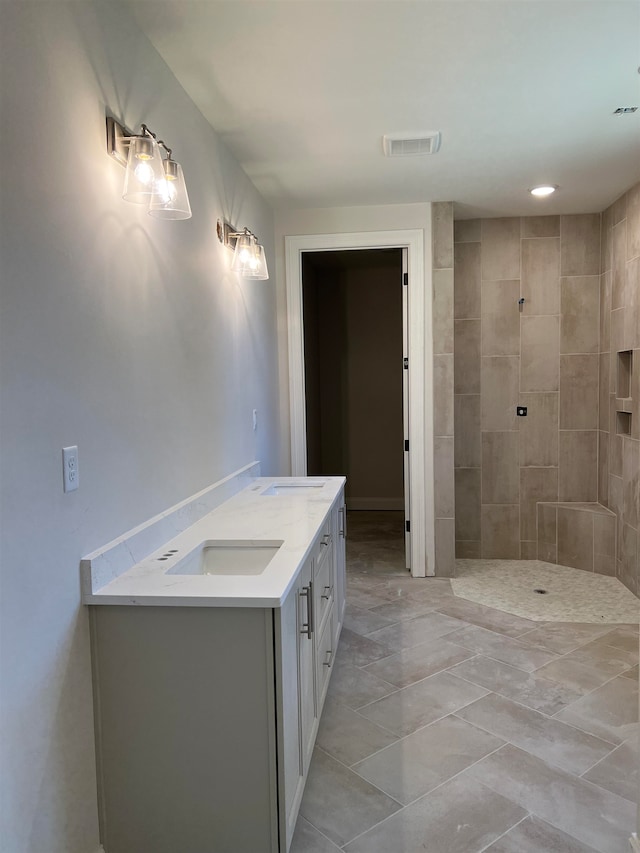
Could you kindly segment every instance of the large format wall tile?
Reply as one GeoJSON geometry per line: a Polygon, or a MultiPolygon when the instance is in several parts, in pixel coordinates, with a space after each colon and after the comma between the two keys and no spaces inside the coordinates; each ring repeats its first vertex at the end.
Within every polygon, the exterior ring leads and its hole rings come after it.
{"type": "Polygon", "coordinates": [[[611,301],[611,271],[606,271],[600,277],[600,323],[599,338],[600,342],[599,346],[600,352],[608,352],[610,348],[611,301]]]}
{"type": "Polygon", "coordinates": [[[482,326],[482,354],[499,356],[520,354],[520,314],[518,302],[520,294],[520,280],[490,281],[484,280],[482,284],[482,308],[481,312],[482,326]]]}
{"type": "Polygon", "coordinates": [[[623,437],[623,464],[622,468],[623,480],[623,522],[638,530],[640,526],[640,442],[629,437],[623,437]]]}
{"type": "Polygon", "coordinates": [[[640,182],[627,192],[626,199],[627,235],[626,256],[627,260],[640,256],[640,182]]]}
{"type": "Polygon", "coordinates": [[[479,318],[481,309],[481,269],[480,242],[464,243],[455,245],[455,264],[454,268],[455,276],[455,290],[454,315],[456,319],[462,319],[479,318]]]}
{"type": "Polygon", "coordinates": [[[549,215],[551,216],[536,216],[522,217],[521,222],[521,234],[522,238],[535,238],[556,237],[560,236],[560,216],[549,215]]]}
{"type": "Polygon", "coordinates": [[[474,540],[479,541],[481,537],[481,469],[455,469],[455,524],[456,540],[474,540]]]}
{"type": "Polygon", "coordinates": [[[523,307],[523,315],[541,315],[558,314],[560,306],[560,239],[553,237],[538,239],[522,239],[522,296],[525,300],[523,307]]]}
{"type": "Polygon", "coordinates": [[[481,513],[481,549],[482,557],[486,559],[519,559],[520,555],[519,520],[519,506],[509,505],[483,505],[481,513]]]}
{"type": "Polygon", "coordinates": [[[453,269],[433,270],[433,289],[434,293],[433,306],[433,353],[454,353],[453,324],[454,274],[453,269]]]}
{"type": "Polygon", "coordinates": [[[453,267],[453,202],[438,202],[433,204],[433,269],[444,269],[453,267]]]}
{"type": "Polygon", "coordinates": [[[608,487],[609,483],[609,451],[610,437],[608,432],[599,431],[598,436],[598,502],[608,507],[609,505],[608,487]]]}
{"type": "Polygon", "coordinates": [[[626,221],[622,221],[615,226],[612,230],[612,309],[621,308],[626,304],[624,299],[626,282],[626,252],[627,234],[626,221]]]}
{"type": "Polygon", "coordinates": [[[517,420],[520,434],[520,465],[539,467],[558,466],[559,393],[555,392],[551,393],[521,393],[519,397],[519,404],[527,407],[527,416],[517,420]]]}
{"type": "Polygon", "coordinates": [[[453,391],[454,363],[454,354],[439,354],[434,356],[434,432],[435,436],[444,435],[453,435],[454,429],[454,395],[453,391]]]}
{"type": "Polygon", "coordinates": [[[599,354],[599,391],[598,414],[598,428],[608,433],[609,427],[609,406],[610,384],[610,354],[605,352],[599,354]]]}
{"type": "Polygon", "coordinates": [[[435,514],[437,518],[454,518],[454,481],[453,436],[435,436],[434,441],[435,471],[435,514]]]}
{"type": "Polygon", "coordinates": [[[435,523],[435,551],[436,573],[439,577],[455,577],[455,522],[454,518],[436,518],[435,523]]]}
{"type": "Polygon", "coordinates": [[[559,501],[597,501],[597,431],[560,431],[559,438],[559,501]]]}
{"type": "Polygon", "coordinates": [[[482,246],[481,252],[482,278],[489,280],[512,279],[520,278],[520,218],[497,218],[495,219],[483,219],[481,228],[482,246]]]}
{"type": "Polygon", "coordinates": [[[482,357],[481,384],[482,388],[481,407],[481,427],[483,431],[493,431],[510,430],[516,428],[516,407],[518,403],[518,372],[520,360],[518,357],[482,357]]]}
{"type": "Polygon", "coordinates": [[[515,504],[519,502],[519,455],[518,432],[482,432],[482,504],[515,504]]]}
{"type": "Polygon", "coordinates": [[[468,394],[466,395],[455,395],[454,402],[455,446],[454,450],[455,456],[455,467],[481,467],[481,437],[480,414],[480,394],[468,394]]]}
{"type": "Polygon", "coordinates": [[[595,353],[583,355],[560,355],[560,430],[589,430],[598,428],[598,390],[599,356],[595,353]]]}
{"type": "Polygon", "coordinates": [[[480,393],[480,332],[481,322],[479,318],[471,320],[455,320],[454,327],[454,390],[456,394],[480,393]]]}
{"type": "Polygon", "coordinates": [[[473,219],[471,220],[459,220],[454,222],[454,243],[479,242],[481,238],[481,219],[473,219]]]}
{"type": "Polygon", "coordinates": [[[557,557],[559,565],[564,565],[589,571],[593,571],[593,523],[594,513],[562,507],[558,507],[557,522],[557,538],[558,552],[557,557]]]}
{"type": "Polygon", "coordinates": [[[558,500],[558,468],[520,468],[520,536],[522,540],[536,540],[537,534],[537,515],[536,508],[538,502],[549,502],[558,500]]]}
{"type": "Polygon", "coordinates": [[[521,362],[520,391],[556,391],[559,387],[559,316],[545,316],[543,317],[521,317],[521,362]]]}
{"type": "Polygon", "coordinates": [[[561,276],[571,276],[596,275],[600,273],[600,213],[561,216],[561,276]]]}
{"type": "Polygon", "coordinates": [[[599,348],[599,302],[600,280],[599,275],[561,278],[561,326],[560,353],[597,353],[599,348]]]}

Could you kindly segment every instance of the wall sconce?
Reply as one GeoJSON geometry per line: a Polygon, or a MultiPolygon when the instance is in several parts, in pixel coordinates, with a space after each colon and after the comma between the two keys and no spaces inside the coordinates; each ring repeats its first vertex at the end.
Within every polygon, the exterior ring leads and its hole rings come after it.
{"type": "Polygon", "coordinates": [[[189,219],[192,215],[188,195],[181,166],[172,157],[171,149],[142,123],[140,135],[134,134],[110,116],[107,116],[107,152],[125,167],[125,176],[123,198],[129,202],[149,205],[148,215],[162,219],[189,219]],[[163,159],[160,147],[164,148],[167,156],[163,159]]]}
{"type": "Polygon", "coordinates": [[[234,256],[231,267],[232,271],[236,272],[243,277],[256,280],[265,280],[269,278],[264,248],[257,240],[254,234],[246,227],[241,231],[235,231],[231,225],[218,220],[217,231],[219,239],[225,245],[234,249],[234,256]]]}

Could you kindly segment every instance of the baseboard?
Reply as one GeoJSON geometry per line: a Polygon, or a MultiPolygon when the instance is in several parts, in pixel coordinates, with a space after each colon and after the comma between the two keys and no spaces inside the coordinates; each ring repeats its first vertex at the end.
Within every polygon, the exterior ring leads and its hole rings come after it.
{"type": "Polygon", "coordinates": [[[633,833],[629,840],[630,850],[634,853],[640,853],[640,840],[637,834],[633,833]]]}
{"type": "Polygon", "coordinates": [[[348,510],[353,510],[368,511],[385,510],[400,511],[404,510],[404,498],[387,498],[383,497],[377,498],[361,497],[347,497],[348,510]]]}

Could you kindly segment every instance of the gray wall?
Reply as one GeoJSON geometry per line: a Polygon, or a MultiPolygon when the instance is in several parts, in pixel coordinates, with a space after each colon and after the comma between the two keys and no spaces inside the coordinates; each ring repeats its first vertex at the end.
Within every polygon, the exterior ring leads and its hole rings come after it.
{"type": "Polygon", "coordinates": [[[257,457],[267,474],[284,470],[279,454],[275,273],[272,213],[119,2],[78,2],[12,2],[0,4],[2,104],[1,245],[2,625],[2,849],[12,853],[93,853],[98,844],[89,643],[86,613],[80,602],[79,563],[83,555],[257,457]],[[184,167],[194,218],[185,222],[160,222],[121,198],[124,170],[106,155],[104,109],[108,108],[132,127],[144,121],[169,142],[184,167]],[[242,282],[229,272],[230,252],[216,241],[215,227],[218,216],[252,228],[266,245],[272,281],[242,282]],[[80,490],[63,495],[60,448],[72,443],[79,446],[80,490]],[[259,431],[252,432],[252,408],[258,409],[259,431]]]}

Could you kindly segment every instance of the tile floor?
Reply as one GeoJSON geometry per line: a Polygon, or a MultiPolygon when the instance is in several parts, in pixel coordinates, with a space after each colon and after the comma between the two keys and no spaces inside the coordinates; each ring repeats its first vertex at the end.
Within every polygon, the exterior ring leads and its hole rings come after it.
{"type": "Polygon", "coordinates": [[[638,625],[535,622],[453,596],[448,579],[411,579],[403,568],[402,517],[395,513],[349,513],[347,614],[291,853],[490,853],[628,853],[628,837],[635,827],[638,780],[638,625]]]}

